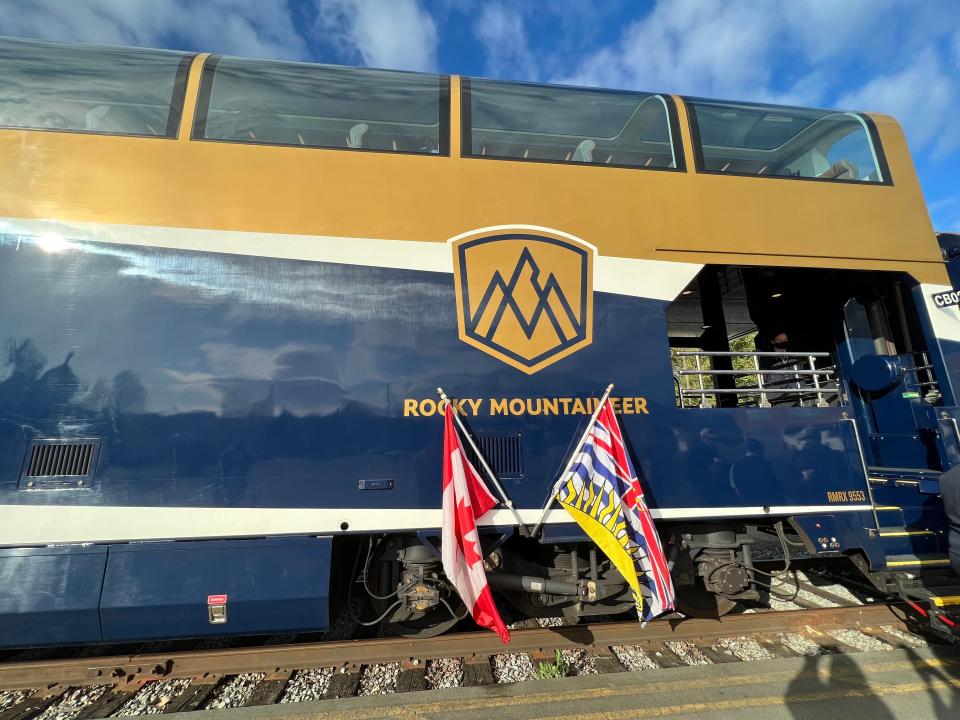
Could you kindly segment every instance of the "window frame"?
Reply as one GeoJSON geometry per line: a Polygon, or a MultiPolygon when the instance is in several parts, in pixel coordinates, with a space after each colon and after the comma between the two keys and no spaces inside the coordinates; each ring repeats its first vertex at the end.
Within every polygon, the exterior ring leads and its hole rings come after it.
{"type": "MultiPolygon", "coordinates": [[[[563,85],[495,80],[490,81],[504,84],[560,88],[617,94],[642,94],[661,97],[666,107],[668,136],[674,156],[675,167],[657,167],[618,163],[591,162],[529,158],[508,157],[493,155],[480,155],[472,152],[472,136],[471,77],[460,77],[461,105],[461,158],[570,166],[603,167],[646,171],[687,172],[686,160],[676,103],[672,95],[664,93],[641,93],[631,91],[563,85]]],[[[482,80],[489,80],[486,78],[476,78],[482,80]]]]}
{"type": "MultiPolygon", "coordinates": [[[[255,140],[210,138],[204,137],[211,97],[216,66],[224,55],[208,55],[202,69],[190,137],[190,141],[270,147],[296,148],[306,150],[337,151],[356,153],[375,153],[385,155],[399,155],[421,157],[450,157],[450,75],[437,74],[439,95],[438,153],[432,153],[404,150],[385,150],[373,148],[357,148],[291,143],[266,142],[255,140]]],[[[355,69],[350,66],[329,66],[345,70],[355,69]]],[[[426,73],[406,73],[414,75],[431,75],[426,73]]],[[[237,59],[252,60],[244,57],[237,59]]],[[[302,63],[308,65],[313,63],[302,63]]]]}
{"type": "MultiPolygon", "coordinates": [[[[189,71],[193,61],[198,56],[197,52],[183,54],[177,66],[175,74],[165,133],[161,135],[145,133],[122,133],[94,130],[59,128],[45,128],[0,124],[0,131],[15,130],[27,132],[38,132],[83,135],[128,138],[146,138],[158,140],[179,140],[180,126],[186,101],[186,92],[189,76],[189,71]]],[[[140,48],[130,48],[124,47],[120,49],[134,53],[140,48]]]]}
{"type": "MultiPolygon", "coordinates": [[[[680,96],[688,115],[688,122],[694,157],[694,167],[697,174],[734,176],[738,177],[769,178],[855,185],[860,186],[895,186],[893,181],[876,125],[871,117],[866,113],[850,111],[825,111],[825,112],[844,113],[854,116],[862,125],[871,144],[871,152],[876,161],[876,167],[883,179],[878,181],[867,181],[856,179],[827,178],[711,170],[706,170],[698,118],[694,104],[701,99],[688,96],[680,96]]],[[[728,102],[732,105],[750,105],[754,103],[708,100],[712,102],[728,102]]],[[[783,111],[791,110],[795,106],[768,106],[783,111]]],[[[810,108],[795,108],[808,111],[810,108]]],[[[763,107],[762,103],[756,106],[763,107]]]]}

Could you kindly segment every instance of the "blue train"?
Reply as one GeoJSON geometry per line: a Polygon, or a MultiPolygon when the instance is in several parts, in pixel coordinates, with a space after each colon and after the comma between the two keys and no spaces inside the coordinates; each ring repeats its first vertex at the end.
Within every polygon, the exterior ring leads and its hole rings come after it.
{"type": "Polygon", "coordinates": [[[439,565],[442,417],[435,388],[443,386],[521,516],[500,506],[481,520],[487,574],[502,603],[518,616],[603,616],[633,607],[625,581],[558,507],[533,535],[544,501],[604,387],[615,382],[614,401],[672,566],[682,612],[716,616],[760,594],[751,551],[755,526],[824,558],[851,559],[880,590],[950,572],[938,475],[960,460],[960,237],[933,234],[899,127],[885,116],[207,56],[0,40],[0,158],[0,342],[0,646],[54,645],[325,629],[337,608],[366,598],[362,619],[411,637],[443,633],[465,614],[439,565]]]}

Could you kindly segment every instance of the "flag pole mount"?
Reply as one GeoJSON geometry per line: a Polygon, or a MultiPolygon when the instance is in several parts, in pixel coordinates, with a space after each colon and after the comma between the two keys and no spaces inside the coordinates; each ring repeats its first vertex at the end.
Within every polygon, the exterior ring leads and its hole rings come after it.
{"type": "Polygon", "coordinates": [[[530,536],[535,537],[541,528],[559,487],[567,477],[575,460],[598,416],[600,411],[613,389],[615,384],[610,383],[605,390],[571,455],[563,471],[551,489],[541,511],[540,517],[530,536]]]}
{"type": "MultiPolygon", "coordinates": [[[[454,408],[452,414],[457,425],[478,459],[482,467],[506,506],[512,513],[523,534],[529,535],[528,529],[515,508],[512,501],[508,496],[482,454],[454,408]]],[[[442,402],[451,402],[442,388],[438,386],[437,390],[442,402]]]]}

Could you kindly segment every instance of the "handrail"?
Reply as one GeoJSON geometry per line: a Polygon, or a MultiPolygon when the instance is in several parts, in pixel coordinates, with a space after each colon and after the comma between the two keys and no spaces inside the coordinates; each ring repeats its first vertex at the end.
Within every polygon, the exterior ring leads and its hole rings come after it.
{"type": "Polygon", "coordinates": [[[802,407],[805,400],[814,401],[817,407],[829,407],[826,397],[839,395],[839,385],[836,368],[832,366],[817,368],[817,358],[832,358],[829,352],[795,352],[701,351],[679,351],[674,353],[674,357],[695,359],[695,369],[684,367],[675,370],[674,375],[680,407],[690,407],[685,400],[697,400],[700,408],[710,407],[707,401],[708,396],[733,395],[748,397],[759,397],[758,407],[770,408],[770,395],[782,398],[795,395],[802,407]],[[703,358],[752,358],[752,368],[736,369],[706,369],[702,364],[703,358]],[[739,382],[746,378],[755,378],[755,384],[731,388],[707,388],[704,377],[735,377],[739,382]],[[775,363],[775,367],[761,367],[761,358],[775,358],[781,362],[775,363]],[[696,387],[686,387],[683,378],[696,378],[696,387]]]}
{"type": "Polygon", "coordinates": [[[813,357],[832,357],[831,353],[827,352],[779,352],[759,351],[755,352],[743,351],[678,351],[674,354],[678,356],[696,356],[719,357],[744,356],[755,357],[776,357],[780,358],[791,357],[798,357],[802,358],[813,357]]]}
{"type": "Polygon", "coordinates": [[[857,423],[855,419],[850,417],[847,412],[842,412],[842,420],[850,423],[853,429],[859,457],[864,476],[867,494],[871,506],[871,510],[877,533],[880,533],[880,525],[875,500],[873,495],[868,466],[857,423]]]}

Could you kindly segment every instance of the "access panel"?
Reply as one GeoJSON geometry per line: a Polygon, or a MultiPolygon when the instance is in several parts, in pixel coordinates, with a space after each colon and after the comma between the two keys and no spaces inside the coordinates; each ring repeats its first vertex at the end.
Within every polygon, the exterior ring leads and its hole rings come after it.
{"type": "Polygon", "coordinates": [[[110,546],[100,612],[104,641],[322,630],[328,625],[331,540],[328,536],[229,541],[169,542],[110,546]]]}
{"type": "Polygon", "coordinates": [[[100,641],[100,625],[97,611],[108,548],[100,546],[66,546],[62,547],[0,549],[0,646],[61,645],[94,643],[100,641]]]}

